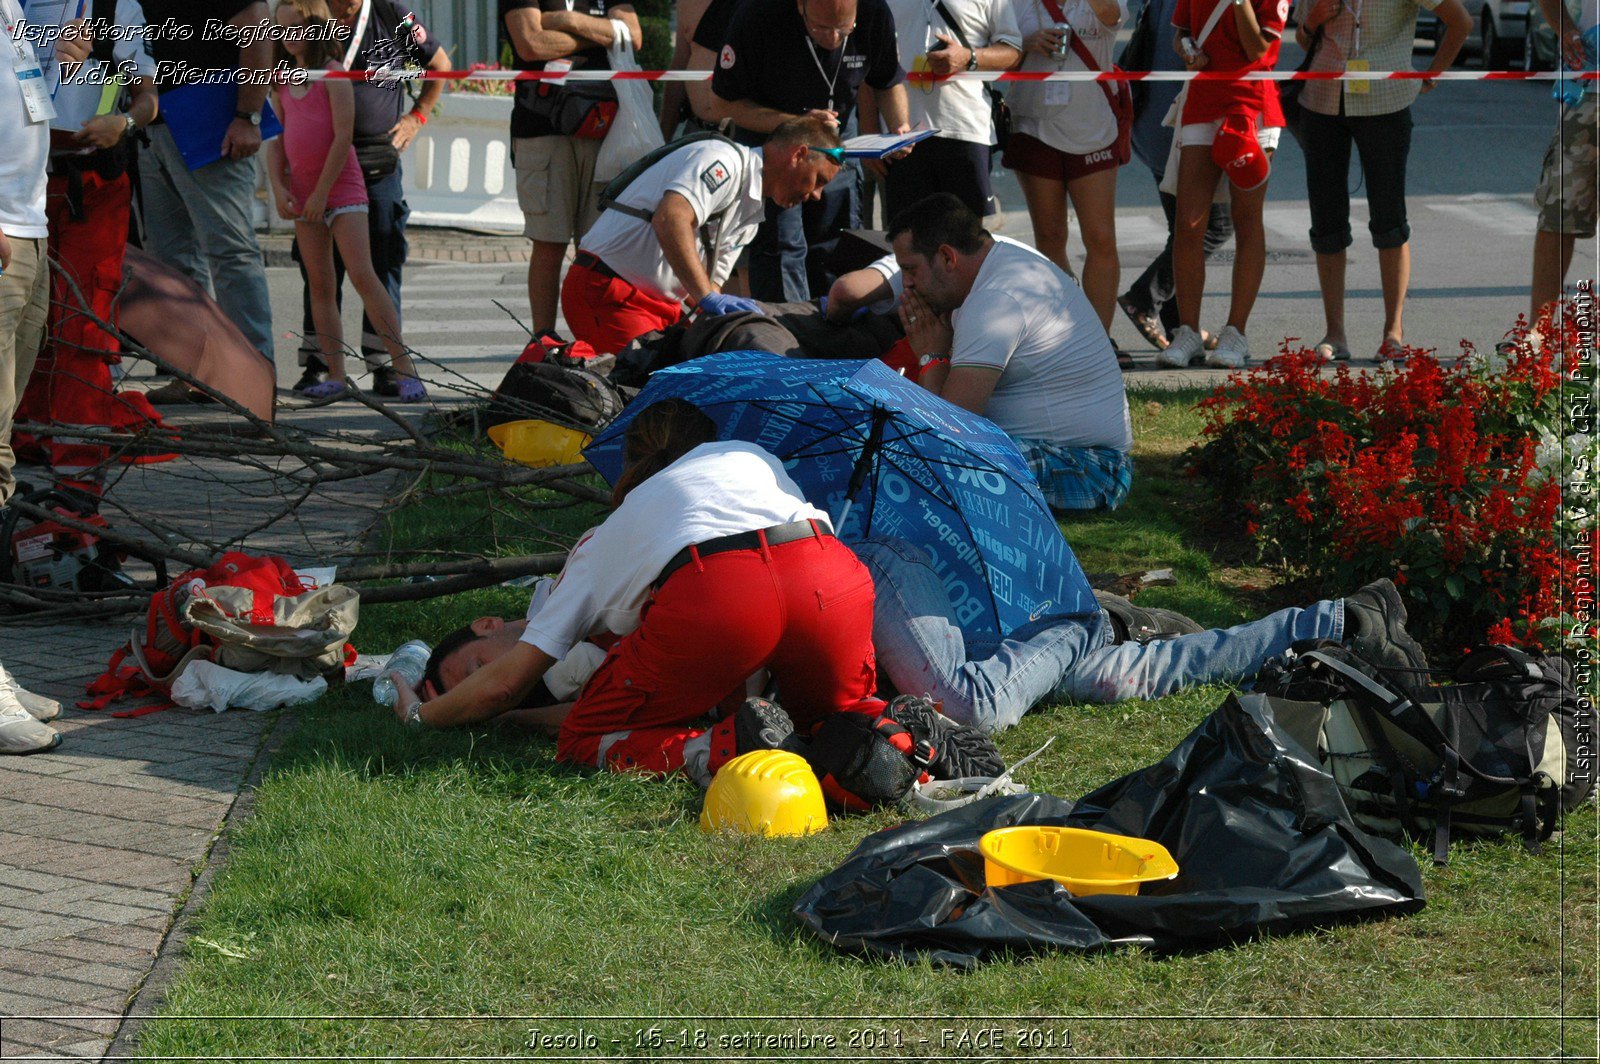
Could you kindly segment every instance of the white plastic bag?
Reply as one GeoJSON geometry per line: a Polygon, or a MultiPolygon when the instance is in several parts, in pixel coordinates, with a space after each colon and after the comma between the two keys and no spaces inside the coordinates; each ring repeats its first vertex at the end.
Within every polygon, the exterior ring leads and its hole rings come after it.
{"type": "MultiPolygon", "coordinates": [[[[611,128],[603,140],[596,159],[594,180],[602,183],[609,182],[635,161],[664,144],[654,110],[652,92],[648,81],[628,79],[612,81],[618,100],[618,110],[611,128]]],[[[629,30],[623,21],[612,19],[613,42],[609,50],[610,64],[614,71],[639,71],[629,30]]]]}
{"type": "Polygon", "coordinates": [[[321,676],[307,682],[290,675],[266,672],[246,673],[226,668],[205,660],[195,660],[186,667],[172,685],[172,699],[180,705],[191,708],[207,706],[220,713],[232,707],[261,711],[312,701],[324,694],[328,685],[321,676]]]}

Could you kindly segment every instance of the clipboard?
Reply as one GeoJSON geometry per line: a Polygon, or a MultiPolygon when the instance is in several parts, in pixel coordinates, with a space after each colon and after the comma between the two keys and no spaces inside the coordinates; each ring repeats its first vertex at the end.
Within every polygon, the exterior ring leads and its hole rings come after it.
{"type": "Polygon", "coordinates": [[[925,129],[902,134],[868,134],[850,138],[842,143],[845,157],[854,158],[879,159],[901,149],[928,138],[936,136],[942,131],[938,129],[925,129]]]}
{"type": "MultiPolygon", "coordinates": [[[[180,86],[163,93],[160,100],[161,113],[187,168],[192,172],[222,159],[221,146],[227,128],[233,121],[237,105],[238,85],[228,83],[193,83],[180,86]]],[[[268,101],[264,103],[261,118],[260,133],[262,142],[282,134],[282,125],[268,101]]]]}

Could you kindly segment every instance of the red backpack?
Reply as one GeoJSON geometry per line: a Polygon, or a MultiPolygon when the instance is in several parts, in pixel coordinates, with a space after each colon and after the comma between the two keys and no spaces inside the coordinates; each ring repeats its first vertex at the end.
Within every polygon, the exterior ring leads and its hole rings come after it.
{"type": "Polygon", "coordinates": [[[269,626],[275,624],[275,603],[281,598],[298,596],[316,587],[305,582],[283,558],[272,556],[259,557],[231,550],[208,568],[184,572],[151,598],[143,631],[134,629],[127,644],[114,653],[105,672],[88,686],[89,700],[78,703],[79,708],[98,710],[119,699],[160,696],[163,702],[111,714],[118,717],[140,716],[171,707],[170,686],[184,666],[196,658],[209,658],[216,641],[187,620],[185,608],[191,599],[219,587],[243,588],[251,593],[248,607],[231,609],[232,618],[242,624],[269,626]]]}

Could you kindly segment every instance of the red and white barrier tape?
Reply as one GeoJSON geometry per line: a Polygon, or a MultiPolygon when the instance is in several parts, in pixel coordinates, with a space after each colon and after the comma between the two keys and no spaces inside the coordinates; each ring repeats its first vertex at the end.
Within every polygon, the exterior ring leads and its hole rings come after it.
{"type": "MultiPolygon", "coordinates": [[[[935,80],[966,80],[1016,82],[1065,81],[1159,81],[1163,82],[1202,81],[1372,81],[1397,80],[1480,81],[1552,81],[1563,78],[1583,81],[1600,80],[1600,72],[1449,71],[1437,74],[1424,71],[1306,72],[1290,71],[1254,71],[1241,76],[1226,72],[1154,71],[959,72],[935,80]]],[[[428,80],[502,82],[551,80],[585,81],[626,80],[696,82],[711,80],[714,72],[702,70],[635,71],[573,70],[558,72],[477,69],[472,71],[412,71],[402,74],[382,73],[371,75],[364,71],[295,71],[310,80],[325,78],[348,80],[428,80]]],[[[928,80],[912,75],[913,80],[928,80]]]]}

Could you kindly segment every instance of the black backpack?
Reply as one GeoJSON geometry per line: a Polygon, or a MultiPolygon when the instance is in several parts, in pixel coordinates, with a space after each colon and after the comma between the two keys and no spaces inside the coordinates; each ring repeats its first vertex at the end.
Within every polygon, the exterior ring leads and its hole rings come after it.
{"type": "Polygon", "coordinates": [[[1315,755],[1334,778],[1356,820],[1371,831],[1416,836],[1432,831],[1434,863],[1444,865],[1452,833],[1489,834],[1519,833],[1532,853],[1554,832],[1561,816],[1590,796],[1594,790],[1594,706],[1576,690],[1569,661],[1499,645],[1478,646],[1449,671],[1447,684],[1432,683],[1435,672],[1375,667],[1344,645],[1322,643],[1288,654],[1282,663],[1267,667],[1258,678],[1255,690],[1270,697],[1278,720],[1315,755]]]}
{"type": "Polygon", "coordinates": [[[614,360],[609,356],[587,358],[568,355],[560,346],[543,350],[538,361],[525,355],[512,365],[491,397],[486,414],[487,427],[524,419],[545,420],[592,434],[615,418],[622,410],[630,396],[607,378],[614,360]]]}

